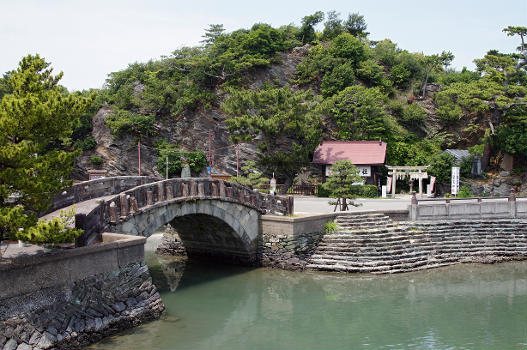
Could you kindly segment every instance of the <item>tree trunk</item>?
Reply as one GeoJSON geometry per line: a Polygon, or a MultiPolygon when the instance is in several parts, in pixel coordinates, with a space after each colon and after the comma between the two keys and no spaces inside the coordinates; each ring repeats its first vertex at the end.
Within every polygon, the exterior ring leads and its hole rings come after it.
{"type": "Polygon", "coordinates": [[[290,187],[291,187],[293,182],[293,178],[288,176],[287,176],[285,181],[284,184],[280,190],[279,194],[281,195],[285,195],[290,187]]]}

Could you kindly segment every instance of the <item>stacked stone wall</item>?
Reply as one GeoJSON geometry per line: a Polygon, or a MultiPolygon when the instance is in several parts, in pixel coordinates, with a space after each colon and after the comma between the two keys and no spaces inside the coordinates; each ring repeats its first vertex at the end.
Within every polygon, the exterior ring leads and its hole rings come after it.
{"type": "Polygon", "coordinates": [[[324,235],[316,250],[309,260],[308,268],[320,270],[357,273],[390,273],[407,272],[444,266],[460,263],[478,262],[483,263],[491,263],[512,260],[522,260],[527,258],[527,220],[517,219],[466,220],[422,221],[396,224],[379,215],[378,219],[371,216],[362,218],[350,216],[346,219],[340,218],[342,225],[346,224],[349,228],[337,232],[324,235]]]}
{"type": "Polygon", "coordinates": [[[79,348],[100,340],[104,337],[138,325],[143,322],[158,318],[164,310],[164,306],[143,259],[143,250],[144,238],[135,238],[122,239],[123,235],[103,234],[110,241],[97,246],[80,248],[70,251],[15,258],[11,261],[1,261],[0,270],[0,349],[8,350],[71,349],[79,348]],[[27,283],[17,283],[22,280],[27,280],[27,283]]]}
{"type": "Polygon", "coordinates": [[[260,248],[261,265],[264,266],[292,270],[304,270],[307,264],[307,260],[314,252],[317,246],[324,234],[323,232],[311,232],[304,233],[294,236],[283,234],[262,233],[262,244],[260,248]]]}

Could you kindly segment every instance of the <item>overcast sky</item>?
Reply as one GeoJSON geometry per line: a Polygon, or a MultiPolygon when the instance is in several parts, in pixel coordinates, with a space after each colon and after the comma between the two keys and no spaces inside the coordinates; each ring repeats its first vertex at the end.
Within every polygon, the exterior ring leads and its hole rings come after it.
{"type": "Polygon", "coordinates": [[[302,17],[318,10],[337,10],[344,19],[348,13],[358,12],[365,17],[371,40],[392,39],[401,49],[429,54],[451,51],[455,56],[453,66],[459,70],[464,66],[474,70],[473,58],[481,58],[490,48],[511,53],[519,44],[519,38],[507,37],[501,30],[508,25],[527,26],[527,0],[503,0],[499,1],[475,0],[406,1],[402,0],[322,1],[305,0],[301,1],[274,0],[254,1],[247,0],[229,1],[200,0],[196,1],[160,0],[139,1],[111,0],[34,0],[0,0],[0,42],[2,46],[0,57],[0,74],[15,68],[20,59],[30,53],[38,53],[51,63],[55,70],[65,72],[61,83],[71,90],[78,90],[102,87],[108,73],[126,68],[129,63],[142,62],[165,55],[182,46],[197,45],[208,24],[223,24],[228,31],[249,27],[258,22],[278,26],[291,23],[299,25],[302,17]]]}

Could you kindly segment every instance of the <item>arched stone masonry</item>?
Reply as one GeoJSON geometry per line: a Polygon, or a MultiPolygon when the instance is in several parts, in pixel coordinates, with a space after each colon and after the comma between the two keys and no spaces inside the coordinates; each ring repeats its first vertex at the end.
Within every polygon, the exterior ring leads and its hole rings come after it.
{"type": "Polygon", "coordinates": [[[189,256],[204,256],[248,264],[254,264],[257,260],[259,232],[259,212],[255,209],[237,203],[208,199],[203,200],[181,201],[168,203],[164,202],[153,205],[147,209],[130,215],[124,220],[109,226],[110,231],[147,237],[166,224],[171,224],[178,232],[184,244],[189,256]]]}

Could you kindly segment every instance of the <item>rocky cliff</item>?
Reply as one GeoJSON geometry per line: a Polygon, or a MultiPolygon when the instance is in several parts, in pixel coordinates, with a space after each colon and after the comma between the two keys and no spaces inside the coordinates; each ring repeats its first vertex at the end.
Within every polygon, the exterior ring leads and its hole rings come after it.
{"type": "MultiPolygon", "coordinates": [[[[213,173],[236,175],[236,153],[235,146],[229,140],[229,133],[225,124],[226,117],[218,104],[209,109],[198,108],[194,110],[189,110],[175,118],[156,119],[155,126],[155,136],[143,139],[140,147],[141,151],[141,175],[164,176],[156,170],[157,155],[154,149],[155,142],[159,139],[165,139],[171,143],[176,144],[183,150],[202,150],[207,154],[209,147],[209,130],[214,132],[212,147],[214,158],[213,173]]],[[[112,111],[110,107],[102,107],[93,118],[93,128],[92,135],[97,143],[97,148],[93,151],[85,152],[79,159],[73,176],[78,180],[87,179],[87,170],[95,168],[90,159],[92,155],[99,155],[104,162],[101,168],[107,170],[109,176],[128,175],[136,175],[138,171],[138,138],[134,135],[126,135],[120,138],[113,137],[109,129],[105,124],[105,120],[112,111]]],[[[280,64],[275,64],[268,68],[255,70],[254,74],[244,77],[244,85],[254,88],[259,88],[263,83],[273,81],[285,86],[294,76],[296,67],[308,53],[308,46],[294,48],[291,52],[280,54],[280,64]]],[[[240,167],[248,159],[255,160],[257,152],[256,146],[244,143],[239,146],[240,167]]]]}

